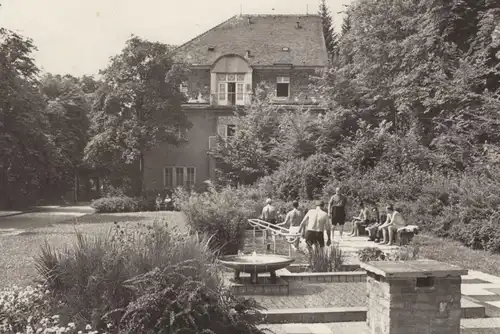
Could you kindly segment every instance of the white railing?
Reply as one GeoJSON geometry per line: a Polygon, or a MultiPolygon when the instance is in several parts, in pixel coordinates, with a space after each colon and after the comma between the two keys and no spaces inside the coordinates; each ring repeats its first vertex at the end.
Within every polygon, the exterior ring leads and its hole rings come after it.
{"type": "Polygon", "coordinates": [[[270,232],[273,240],[273,253],[276,254],[276,237],[279,236],[284,237],[285,241],[289,244],[289,256],[291,256],[292,248],[292,244],[296,242],[300,238],[301,234],[299,233],[291,233],[290,230],[282,226],[282,224],[272,224],[263,220],[259,219],[248,219],[248,221],[253,228],[253,240],[254,246],[256,243],[256,231],[258,230],[263,232],[263,243],[265,244],[267,240],[267,233],[270,232]]]}
{"type": "Polygon", "coordinates": [[[227,106],[246,105],[250,104],[252,93],[235,93],[229,92],[231,93],[221,93],[223,94],[215,93],[211,93],[211,104],[214,105],[227,106]],[[222,99],[219,97],[223,97],[222,99]]]}

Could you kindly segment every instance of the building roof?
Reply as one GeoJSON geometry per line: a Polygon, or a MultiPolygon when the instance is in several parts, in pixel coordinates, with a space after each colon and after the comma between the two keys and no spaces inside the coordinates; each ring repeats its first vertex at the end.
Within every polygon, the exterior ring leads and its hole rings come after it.
{"type": "Polygon", "coordinates": [[[176,54],[175,58],[179,61],[183,61],[193,65],[212,65],[219,57],[230,54],[235,54],[245,57],[251,66],[259,65],[264,66],[279,64],[290,64],[296,66],[326,66],[328,62],[328,57],[322,30],[321,18],[317,15],[238,15],[233,17],[182,45],[175,50],[176,54]],[[250,51],[250,57],[246,57],[248,51],[250,51]],[[296,28],[298,21],[300,28],[296,28]]]}

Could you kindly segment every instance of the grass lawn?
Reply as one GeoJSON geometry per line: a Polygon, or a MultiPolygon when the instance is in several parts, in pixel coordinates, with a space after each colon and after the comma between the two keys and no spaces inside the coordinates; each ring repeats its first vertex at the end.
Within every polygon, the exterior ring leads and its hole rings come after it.
{"type": "Polygon", "coordinates": [[[447,239],[438,238],[427,234],[423,234],[415,237],[413,244],[420,246],[420,257],[431,259],[451,264],[457,265],[466,269],[479,271],[500,277],[500,254],[494,254],[480,250],[475,250],[465,247],[461,243],[447,239]]]}
{"type": "Polygon", "coordinates": [[[37,255],[41,245],[48,241],[51,246],[57,248],[63,247],[75,239],[75,230],[90,234],[107,233],[115,221],[124,226],[128,226],[132,227],[138,223],[150,224],[159,219],[167,221],[179,231],[186,230],[185,218],[182,213],[176,212],[139,212],[137,213],[101,214],[93,214],[63,222],[50,226],[30,229],[18,235],[0,237],[0,266],[3,270],[0,271],[0,289],[4,288],[11,285],[26,286],[32,284],[37,277],[33,257],[37,255]]]}

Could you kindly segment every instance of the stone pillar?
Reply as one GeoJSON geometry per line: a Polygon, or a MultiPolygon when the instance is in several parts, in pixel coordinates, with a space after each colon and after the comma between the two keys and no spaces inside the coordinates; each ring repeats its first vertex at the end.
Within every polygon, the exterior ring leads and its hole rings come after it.
{"type": "Polygon", "coordinates": [[[461,275],[466,275],[467,271],[455,266],[431,260],[418,260],[401,262],[385,261],[378,261],[360,264],[362,268],[367,271],[368,306],[367,321],[371,334],[460,334],[461,304],[461,275]]]}

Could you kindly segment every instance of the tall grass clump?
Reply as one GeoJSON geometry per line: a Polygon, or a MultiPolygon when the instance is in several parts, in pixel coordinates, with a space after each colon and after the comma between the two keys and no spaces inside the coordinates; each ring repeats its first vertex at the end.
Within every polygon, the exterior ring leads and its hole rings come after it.
{"type": "MultiPolygon", "coordinates": [[[[172,233],[166,223],[156,222],[151,225],[139,224],[134,228],[124,228],[117,224],[105,235],[88,235],[81,232],[76,232],[76,240],[72,245],[60,250],[55,250],[45,243],[36,259],[37,269],[59,305],[59,314],[66,318],[92,324],[93,329],[106,328],[110,324],[121,332],[166,332],[165,324],[173,317],[172,333],[179,329],[194,330],[200,326],[205,326],[204,319],[214,317],[214,322],[218,322],[234,331],[244,331],[243,320],[245,311],[259,309],[252,301],[240,300],[229,295],[226,300],[217,297],[226,295],[214,254],[209,248],[210,238],[197,233],[187,235],[172,233]],[[237,304],[240,311],[234,320],[222,316],[221,308],[228,312],[237,304]]],[[[245,322],[248,328],[253,328],[251,323],[245,322]]]]}
{"type": "Polygon", "coordinates": [[[331,246],[323,247],[314,247],[310,250],[308,259],[310,268],[312,272],[334,272],[341,271],[342,266],[345,260],[345,257],[342,251],[338,245],[332,244],[331,246]]]}
{"type": "Polygon", "coordinates": [[[181,189],[177,190],[174,196],[174,199],[179,209],[184,212],[188,219],[188,224],[197,232],[214,236],[209,243],[212,250],[218,251],[222,254],[237,254],[238,250],[242,250],[244,243],[245,229],[248,223],[248,219],[258,217],[263,205],[259,195],[256,191],[250,188],[238,188],[226,187],[221,189],[217,189],[213,186],[209,186],[208,192],[200,193],[189,193],[181,189]]]}

